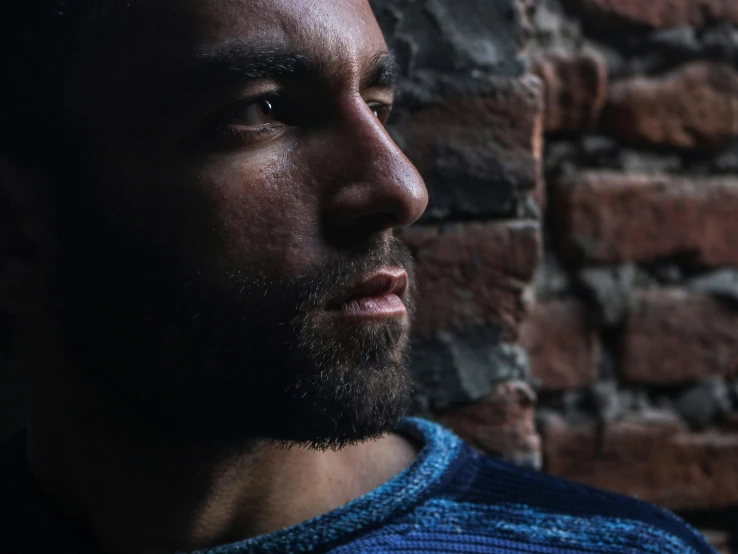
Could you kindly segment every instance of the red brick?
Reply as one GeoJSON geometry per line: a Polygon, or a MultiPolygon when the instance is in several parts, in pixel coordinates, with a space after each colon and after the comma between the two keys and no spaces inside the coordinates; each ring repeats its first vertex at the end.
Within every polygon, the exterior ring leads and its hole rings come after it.
{"type": "Polygon", "coordinates": [[[556,131],[584,131],[590,129],[597,121],[606,101],[608,76],[606,65],[602,59],[591,54],[576,54],[550,53],[535,60],[533,71],[543,80],[545,86],[544,90],[545,118],[544,128],[546,132],[556,131]]]}
{"type": "Polygon", "coordinates": [[[555,300],[533,304],[520,330],[520,343],[528,352],[533,376],[539,381],[542,388],[548,390],[558,390],[588,386],[597,378],[601,353],[596,330],[588,320],[585,306],[576,300],[555,300]]]}
{"type": "Polygon", "coordinates": [[[733,0],[566,0],[567,3],[579,8],[586,21],[599,27],[620,28],[627,26],[634,26],[648,28],[660,28],[678,26],[692,26],[701,28],[718,21],[727,20],[738,24],[738,4],[733,0]]]}
{"type": "Polygon", "coordinates": [[[462,223],[439,226],[417,226],[403,230],[399,235],[415,253],[419,294],[414,327],[417,338],[428,338],[438,331],[457,329],[469,326],[494,324],[503,326],[507,339],[514,339],[524,315],[522,296],[537,267],[540,256],[540,228],[536,222],[518,221],[514,222],[462,223]]]}
{"type": "Polygon", "coordinates": [[[540,438],[535,428],[534,415],[536,396],[532,389],[525,382],[513,381],[498,384],[494,392],[481,401],[447,412],[440,417],[441,422],[455,431],[459,436],[481,452],[525,465],[540,466],[540,438]]]}
{"type": "Polygon", "coordinates": [[[635,77],[611,84],[607,106],[602,115],[602,128],[624,141],[639,145],[651,145],[689,149],[713,148],[721,145],[738,135],[738,72],[729,65],[709,62],[695,62],[663,77],[635,77]]]}
{"type": "Polygon", "coordinates": [[[489,217],[504,217],[514,213],[520,191],[534,191],[541,188],[542,126],[543,116],[542,83],[536,76],[528,75],[520,78],[497,78],[489,80],[489,88],[474,95],[467,93],[451,94],[435,103],[414,108],[405,118],[399,117],[393,129],[399,143],[426,181],[431,196],[425,219],[462,216],[489,217]]]}
{"type": "Polygon", "coordinates": [[[648,261],[669,256],[690,255],[694,261],[707,266],[738,265],[738,178],[730,177],[702,178],[682,178],[674,176],[636,175],[594,171],[582,173],[557,187],[555,214],[563,249],[571,256],[598,263],[617,263],[627,261],[648,261]]]}
{"type": "Polygon", "coordinates": [[[622,375],[630,382],[657,384],[671,384],[695,380],[708,376],[738,377],[738,312],[719,300],[705,295],[690,294],[678,289],[663,289],[637,292],[631,302],[630,312],[625,325],[622,346],[622,375]]]}
{"type": "Polygon", "coordinates": [[[545,472],[592,486],[637,497],[673,510],[698,510],[724,508],[738,503],[738,434],[720,434],[716,432],[691,433],[672,414],[661,412],[644,412],[628,416],[601,429],[592,421],[570,428],[559,415],[548,413],[543,415],[542,434],[545,472]]]}

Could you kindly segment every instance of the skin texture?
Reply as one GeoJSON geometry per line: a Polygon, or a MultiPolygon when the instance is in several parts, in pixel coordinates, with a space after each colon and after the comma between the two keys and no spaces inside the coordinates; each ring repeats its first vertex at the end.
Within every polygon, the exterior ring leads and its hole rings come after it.
{"type": "Polygon", "coordinates": [[[323,309],[340,290],[383,266],[409,267],[407,256],[392,239],[391,229],[414,221],[426,206],[426,191],[417,173],[397,149],[368,105],[391,103],[391,87],[371,84],[370,74],[387,49],[367,8],[344,2],[270,4],[225,2],[193,3],[186,9],[172,2],[135,3],[105,41],[68,80],[68,119],[77,124],[78,145],[61,171],[64,185],[53,187],[62,244],[51,294],[62,338],[113,403],[170,434],[200,435],[220,442],[249,435],[328,446],[379,434],[395,416],[408,388],[402,367],[407,343],[407,321],[357,326],[335,325],[323,309]],[[281,94],[288,109],[277,109],[277,126],[262,126],[256,137],[245,101],[269,93],[281,94]],[[246,79],[258,48],[265,67],[290,67],[284,56],[307,58],[299,74],[282,78],[246,79]],[[273,428],[230,429],[257,419],[273,428]],[[293,415],[279,428],[288,409],[293,415]],[[95,208],[79,214],[85,203],[95,208]]]}
{"type": "Polygon", "coordinates": [[[36,173],[0,159],[0,257],[0,310],[14,318],[15,355],[32,374],[28,460],[43,492],[70,523],[109,553],[192,551],[274,531],[329,511],[375,488],[412,463],[415,448],[389,431],[402,409],[408,387],[404,367],[409,320],[349,323],[332,319],[324,307],[349,284],[384,266],[410,268],[407,255],[392,238],[392,230],[416,221],[428,202],[420,176],[385,132],[382,122],[393,88],[370,77],[387,48],[365,0],[160,0],[134,3],[103,42],[83,60],[65,85],[65,116],[76,125],[67,161],[53,172],[36,173]],[[253,69],[235,71],[256,52],[286,52],[308,68],[295,77],[243,79],[253,69]],[[268,109],[244,101],[274,93],[283,100],[268,109]]]}

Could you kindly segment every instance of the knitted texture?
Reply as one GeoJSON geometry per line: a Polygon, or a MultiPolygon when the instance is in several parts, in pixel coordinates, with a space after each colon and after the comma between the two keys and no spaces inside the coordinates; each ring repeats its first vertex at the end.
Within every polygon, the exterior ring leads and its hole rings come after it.
{"type": "MultiPolygon", "coordinates": [[[[581,554],[585,553],[630,554],[706,554],[715,552],[697,532],[670,513],[634,499],[575,484],[480,455],[447,430],[433,423],[418,419],[405,419],[397,427],[397,432],[424,446],[419,455],[409,468],[376,490],[338,509],[294,527],[264,536],[196,553],[201,554],[225,554],[327,552],[334,554],[393,553],[581,554]]],[[[31,554],[70,553],[101,554],[92,545],[79,543],[43,505],[18,460],[19,456],[8,456],[9,448],[0,449],[0,469],[6,477],[0,480],[0,509],[15,514],[0,524],[0,544],[17,545],[12,551],[31,554]],[[7,480],[15,472],[17,479],[11,483],[7,480]]],[[[11,449],[20,454],[23,450],[17,446],[11,449]]]]}
{"type": "Polygon", "coordinates": [[[420,455],[410,468],[375,491],[337,510],[281,532],[202,552],[197,554],[236,554],[278,552],[330,552],[334,554],[374,553],[470,553],[508,554],[517,553],[562,554],[602,553],[615,554],[701,554],[715,552],[698,533],[673,515],[637,500],[575,484],[479,455],[450,432],[433,423],[418,419],[406,419],[396,428],[399,433],[424,444],[420,455]]]}

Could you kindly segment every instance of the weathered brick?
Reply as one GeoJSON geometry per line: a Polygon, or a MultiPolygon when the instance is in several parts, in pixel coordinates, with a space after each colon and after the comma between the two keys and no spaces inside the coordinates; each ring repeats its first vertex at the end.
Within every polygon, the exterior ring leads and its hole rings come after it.
{"type": "Polygon", "coordinates": [[[514,216],[520,192],[535,190],[540,184],[541,177],[542,125],[542,84],[537,77],[529,75],[521,78],[492,79],[493,89],[481,96],[457,96],[413,110],[393,127],[393,135],[423,176],[429,191],[430,203],[425,215],[425,220],[463,216],[514,216]]]}
{"type": "Polygon", "coordinates": [[[556,187],[555,215],[562,247],[571,256],[598,263],[618,263],[628,261],[646,261],[673,256],[690,256],[693,261],[706,266],[738,265],[738,179],[731,177],[705,178],[687,178],[659,175],[629,175],[611,172],[592,172],[580,174],[556,187]]]}
{"type": "Polygon", "coordinates": [[[586,309],[583,304],[575,300],[555,300],[533,304],[521,328],[520,335],[520,343],[528,352],[532,374],[537,380],[542,388],[548,390],[558,390],[588,386],[597,378],[601,352],[595,328],[588,319],[586,309]]]}
{"type": "Polygon", "coordinates": [[[435,72],[447,75],[456,74],[460,79],[469,78],[472,70],[493,70],[496,75],[518,75],[524,70],[524,62],[521,50],[525,39],[527,28],[523,6],[515,0],[458,2],[458,0],[435,0],[431,2],[412,0],[370,0],[388,43],[399,55],[403,76],[414,78],[419,72],[425,76],[435,72]]]}
{"type": "Polygon", "coordinates": [[[584,131],[590,129],[597,121],[607,99],[607,84],[608,78],[606,65],[602,59],[592,54],[578,53],[574,54],[550,53],[535,59],[533,70],[544,82],[544,103],[545,107],[544,126],[545,131],[584,131]]]}
{"type": "Polygon", "coordinates": [[[424,416],[431,416],[464,404],[481,400],[493,393],[497,384],[506,381],[528,380],[529,376],[528,359],[521,347],[513,343],[506,343],[501,340],[501,328],[497,326],[467,328],[453,331],[437,332],[433,338],[413,341],[410,368],[414,384],[414,413],[424,416]]]}
{"type": "Polygon", "coordinates": [[[442,423],[452,429],[462,438],[474,447],[482,452],[520,464],[540,468],[541,457],[540,452],[540,437],[537,432],[534,420],[534,413],[536,402],[536,396],[530,386],[521,381],[512,381],[498,384],[493,392],[481,401],[461,407],[445,413],[439,418],[442,423]]]}
{"type": "Polygon", "coordinates": [[[671,384],[695,380],[708,376],[738,376],[738,311],[720,300],[708,296],[687,293],[679,289],[662,289],[638,292],[634,294],[623,333],[622,352],[622,374],[628,381],[653,384],[671,384]]]}
{"type": "Polygon", "coordinates": [[[544,470],[552,474],[589,485],[637,497],[673,510],[688,509],[692,510],[720,508],[738,504],[738,434],[721,434],[717,432],[692,433],[669,412],[649,412],[631,414],[602,428],[593,422],[570,426],[558,414],[550,413],[541,414],[544,461],[544,470]]]}
{"type": "Polygon", "coordinates": [[[738,136],[738,72],[728,64],[705,62],[695,62],[663,77],[635,77],[614,83],[610,87],[608,101],[601,119],[603,129],[623,140],[638,145],[652,145],[690,149],[713,148],[726,143],[733,137],[738,136]]]}
{"type": "Polygon", "coordinates": [[[585,21],[600,28],[621,29],[629,25],[644,28],[659,28],[679,26],[692,26],[701,28],[713,23],[726,20],[738,23],[738,3],[732,0],[570,0],[564,1],[575,8],[584,16],[585,21]]]}
{"type": "Polygon", "coordinates": [[[502,326],[506,333],[505,338],[514,338],[524,315],[522,296],[536,269],[540,256],[540,228],[536,222],[526,221],[462,223],[439,226],[418,226],[409,228],[398,234],[415,252],[419,295],[414,326],[416,337],[431,337],[435,332],[490,324],[502,326]]]}

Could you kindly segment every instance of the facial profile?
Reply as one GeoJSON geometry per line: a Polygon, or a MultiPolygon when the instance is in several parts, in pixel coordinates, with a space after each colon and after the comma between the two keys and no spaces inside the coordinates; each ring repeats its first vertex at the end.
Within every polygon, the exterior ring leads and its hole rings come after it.
{"type": "MultiPolygon", "coordinates": [[[[397,66],[367,0],[5,0],[0,7],[0,276],[0,364],[8,357],[27,379],[25,426],[0,441],[1,552],[119,554],[287,552],[536,552],[716,554],[706,540],[678,518],[637,499],[585,486],[598,468],[617,486],[612,460],[627,461],[633,451],[611,454],[611,437],[624,437],[661,463],[659,446],[642,448],[643,436],[665,435],[667,451],[685,459],[671,473],[693,474],[692,442],[711,451],[726,442],[717,429],[659,432],[650,411],[611,421],[558,408],[598,387],[593,374],[620,329],[588,329],[593,307],[572,297],[574,286],[544,286],[543,298],[527,298],[541,283],[533,275],[544,237],[534,204],[540,203],[541,143],[549,124],[542,100],[567,104],[567,83],[608,89],[606,61],[589,60],[601,41],[540,40],[531,46],[538,57],[546,41],[564,47],[550,59],[532,60],[558,88],[550,95],[524,70],[525,44],[549,18],[589,31],[568,6],[547,6],[540,18],[532,2],[515,0],[389,0],[377,2],[411,80],[404,83],[402,137],[435,184],[449,177],[433,224],[404,234],[422,262],[424,298],[417,298],[412,255],[394,231],[418,221],[428,204],[425,183],[385,129],[396,99],[397,66]],[[425,338],[413,365],[423,366],[423,400],[434,420],[404,416],[412,390],[407,361],[412,313],[424,300],[425,338]],[[535,414],[535,392],[510,365],[525,365],[517,345],[498,344],[519,329],[521,349],[536,343],[530,365],[546,392],[546,414],[535,414]],[[542,381],[560,381],[562,359],[589,378],[581,390],[542,381]],[[532,466],[545,456],[548,470],[581,478],[574,483],[506,461],[505,454],[532,466]],[[558,320],[575,342],[549,348],[558,320]],[[532,311],[532,325],[521,326],[521,311],[532,311]],[[584,79],[596,65],[598,79],[584,79]]],[[[596,118],[590,97],[566,106],[562,126],[596,118]]],[[[608,129],[581,127],[556,139],[567,151],[608,129]]],[[[639,462],[630,468],[647,481],[654,473],[639,462]]],[[[721,462],[701,466],[716,483],[721,462]]],[[[632,28],[649,43],[652,31],[632,28]]],[[[664,498],[662,487],[642,489],[664,498]]],[[[689,497],[695,486],[680,484],[689,497]]]]}
{"type": "Polygon", "coordinates": [[[392,231],[416,220],[427,205],[423,182],[383,128],[393,104],[394,64],[368,5],[361,0],[327,3],[321,9],[303,0],[242,0],[193,2],[135,2],[110,14],[104,36],[78,62],[64,89],[65,120],[74,132],[50,177],[59,247],[50,282],[50,302],[58,333],[83,375],[116,410],[157,434],[228,444],[263,438],[321,448],[338,447],[386,433],[404,413],[410,389],[406,360],[414,286],[411,256],[392,231]]]}

